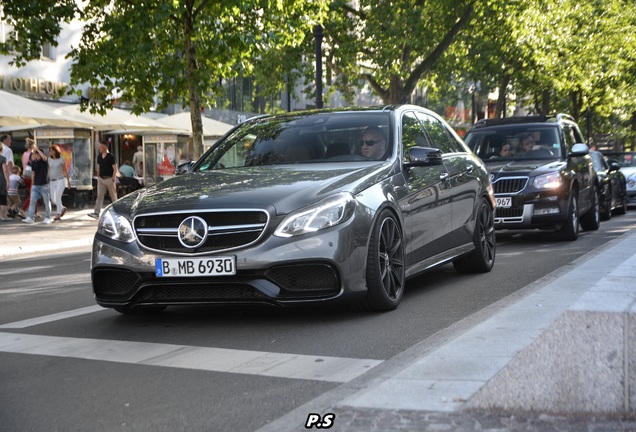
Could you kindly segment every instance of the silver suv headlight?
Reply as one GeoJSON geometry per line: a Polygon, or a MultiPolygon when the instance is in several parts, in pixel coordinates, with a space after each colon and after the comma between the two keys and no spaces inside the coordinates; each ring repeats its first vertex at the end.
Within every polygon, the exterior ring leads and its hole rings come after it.
{"type": "Polygon", "coordinates": [[[98,233],[112,239],[126,243],[132,243],[135,239],[133,229],[129,221],[125,218],[117,213],[112,207],[108,207],[100,217],[97,230],[98,233]]]}
{"type": "Polygon", "coordinates": [[[353,215],[355,207],[355,198],[349,193],[341,193],[325,199],[313,205],[294,212],[288,215],[276,230],[274,235],[280,237],[291,237],[317,231],[340,224],[348,220],[353,215]]]}
{"type": "Polygon", "coordinates": [[[540,189],[556,189],[561,186],[562,180],[561,175],[557,172],[553,173],[550,173],[538,176],[534,179],[533,184],[535,188],[540,189]]]}

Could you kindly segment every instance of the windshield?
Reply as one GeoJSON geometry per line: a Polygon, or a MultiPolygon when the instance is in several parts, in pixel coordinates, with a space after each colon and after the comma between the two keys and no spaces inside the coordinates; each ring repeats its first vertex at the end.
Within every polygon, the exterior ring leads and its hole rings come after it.
{"type": "Polygon", "coordinates": [[[636,153],[624,153],[620,154],[616,154],[608,155],[608,159],[618,162],[622,167],[636,167],[636,153]]]}
{"type": "Polygon", "coordinates": [[[531,158],[545,158],[549,159],[560,158],[562,154],[562,150],[559,137],[556,128],[529,127],[525,125],[521,127],[497,128],[470,131],[466,138],[466,142],[476,155],[483,160],[500,159],[531,158]]]}
{"type": "Polygon", "coordinates": [[[268,118],[257,120],[237,129],[232,135],[205,154],[195,171],[221,170],[249,166],[259,166],[284,164],[385,160],[393,152],[392,139],[389,132],[389,114],[380,112],[367,112],[345,113],[339,112],[268,118]],[[367,149],[362,150],[362,140],[365,146],[374,148],[376,156],[367,149]]]}

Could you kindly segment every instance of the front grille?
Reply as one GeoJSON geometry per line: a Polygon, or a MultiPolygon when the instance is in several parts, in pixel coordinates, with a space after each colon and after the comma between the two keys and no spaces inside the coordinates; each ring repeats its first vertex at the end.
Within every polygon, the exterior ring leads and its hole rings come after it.
{"type": "Polygon", "coordinates": [[[498,218],[513,218],[522,217],[523,215],[523,208],[496,208],[495,213],[495,217],[498,218]]]}
{"type": "Polygon", "coordinates": [[[137,274],[129,270],[115,269],[100,269],[93,272],[92,277],[93,289],[97,297],[104,298],[128,298],[140,281],[140,279],[137,274]]]}
{"type": "Polygon", "coordinates": [[[153,286],[142,289],[141,296],[137,299],[139,303],[191,302],[196,301],[202,302],[209,301],[239,301],[252,300],[261,301],[270,299],[267,296],[248,284],[234,283],[216,283],[214,284],[173,285],[159,286],[153,286]]]}
{"type": "Polygon", "coordinates": [[[298,293],[299,292],[337,292],[339,289],[339,283],[337,273],[332,267],[326,264],[298,264],[300,265],[283,266],[271,268],[266,272],[265,276],[283,289],[287,291],[298,293]]]}
{"type": "Polygon", "coordinates": [[[527,177],[511,177],[509,178],[502,178],[495,180],[493,183],[492,182],[495,194],[510,194],[517,193],[523,190],[526,186],[528,182],[529,178],[527,177]]]}
{"type": "Polygon", "coordinates": [[[191,255],[225,251],[247,246],[256,242],[263,233],[268,221],[268,214],[261,210],[225,210],[223,211],[200,211],[142,215],[136,217],[134,221],[134,228],[140,243],[147,248],[158,251],[191,255]],[[189,216],[197,216],[203,219],[207,224],[208,234],[207,240],[197,248],[187,248],[179,241],[178,234],[179,225],[189,216]]]}

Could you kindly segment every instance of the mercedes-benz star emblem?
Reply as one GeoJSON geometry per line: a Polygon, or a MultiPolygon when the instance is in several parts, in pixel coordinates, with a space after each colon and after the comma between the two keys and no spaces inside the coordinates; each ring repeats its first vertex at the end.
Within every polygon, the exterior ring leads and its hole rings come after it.
{"type": "Polygon", "coordinates": [[[181,244],[188,248],[196,248],[202,245],[206,241],[208,233],[207,224],[202,218],[195,216],[190,216],[182,221],[178,229],[178,237],[181,244]]]}

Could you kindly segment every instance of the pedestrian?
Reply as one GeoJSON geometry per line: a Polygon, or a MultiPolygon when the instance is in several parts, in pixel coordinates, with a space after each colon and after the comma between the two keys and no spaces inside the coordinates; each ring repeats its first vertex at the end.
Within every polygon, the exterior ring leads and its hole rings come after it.
{"type": "Polygon", "coordinates": [[[135,172],[129,160],[125,160],[121,166],[120,165],[119,170],[120,174],[126,177],[131,177],[131,178],[135,176],[135,172]]]}
{"type": "Polygon", "coordinates": [[[31,162],[32,172],[32,184],[30,196],[30,203],[27,216],[22,222],[29,224],[34,224],[34,214],[39,199],[42,198],[45,208],[45,217],[42,223],[47,224],[52,223],[51,214],[50,192],[48,182],[48,164],[46,155],[40,150],[36,143],[33,147],[33,153],[31,162]]]}
{"type": "Polygon", "coordinates": [[[11,173],[9,181],[8,194],[7,204],[10,217],[18,216],[23,219],[26,218],[20,208],[21,202],[19,195],[19,186],[25,183],[20,175],[21,171],[20,166],[14,165],[11,170],[11,173]]]}
{"type": "MultiPolygon", "coordinates": [[[[26,197],[21,209],[24,212],[28,210],[30,202],[30,194],[32,181],[31,159],[33,152],[33,148],[36,142],[31,138],[27,137],[25,146],[27,150],[23,153],[22,158],[23,175],[24,185],[26,189],[26,197]]],[[[38,212],[37,206],[36,205],[35,214],[35,218],[39,217],[38,212]]]]}
{"type": "Polygon", "coordinates": [[[56,215],[53,219],[57,221],[63,217],[67,210],[62,203],[62,197],[66,186],[70,187],[70,176],[66,165],[66,161],[62,156],[60,148],[58,145],[51,145],[49,148],[49,156],[48,161],[49,171],[48,175],[49,179],[49,186],[51,197],[51,201],[56,205],[56,215]]]}
{"type": "Polygon", "coordinates": [[[8,167],[10,173],[11,166],[14,166],[13,156],[13,152],[11,147],[12,139],[11,135],[7,134],[2,134],[0,137],[0,141],[3,145],[2,155],[5,157],[8,167]]]}
{"type": "Polygon", "coordinates": [[[114,156],[108,151],[108,143],[105,141],[101,141],[99,145],[99,155],[97,158],[97,197],[94,212],[89,214],[89,216],[98,219],[106,192],[107,190],[112,202],[116,202],[117,198],[116,185],[117,167],[114,156]]]}
{"type": "Polygon", "coordinates": [[[2,140],[0,140],[0,221],[11,221],[7,214],[7,189],[9,184],[9,180],[10,176],[7,161],[3,154],[3,147],[5,147],[2,140]]]}
{"type": "Polygon", "coordinates": [[[134,168],[135,174],[138,178],[143,176],[143,149],[142,145],[137,147],[137,152],[134,153],[132,163],[134,168]]]}

